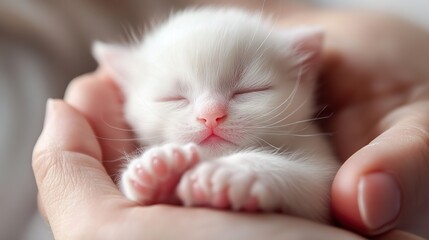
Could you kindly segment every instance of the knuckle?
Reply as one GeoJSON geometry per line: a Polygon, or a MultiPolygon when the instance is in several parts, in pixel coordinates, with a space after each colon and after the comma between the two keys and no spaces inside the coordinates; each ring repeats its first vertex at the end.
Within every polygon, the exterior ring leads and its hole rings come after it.
{"type": "Polygon", "coordinates": [[[64,175],[65,168],[64,161],[64,153],[60,151],[56,150],[45,150],[41,151],[33,152],[32,164],[33,172],[34,172],[39,189],[45,187],[45,186],[49,189],[48,185],[52,184],[52,181],[56,181],[64,175]]]}
{"type": "Polygon", "coordinates": [[[53,160],[56,159],[60,154],[57,152],[52,150],[52,151],[43,150],[41,151],[36,151],[33,153],[32,162],[32,166],[34,173],[36,176],[36,180],[43,182],[46,177],[47,173],[53,168],[57,161],[53,160]]]}

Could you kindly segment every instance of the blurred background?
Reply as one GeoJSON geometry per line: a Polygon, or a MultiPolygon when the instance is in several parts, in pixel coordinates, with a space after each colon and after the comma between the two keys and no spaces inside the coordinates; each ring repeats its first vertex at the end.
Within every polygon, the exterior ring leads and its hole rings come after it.
{"type": "MultiPolygon", "coordinates": [[[[183,8],[194,3],[217,2],[221,1],[159,0],[155,1],[145,0],[55,0],[0,0],[0,240],[52,239],[49,229],[37,212],[37,192],[31,167],[31,152],[42,127],[46,98],[61,98],[68,82],[80,74],[94,70],[96,65],[90,54],[91,43],[95,40],[120,40],[129,26],[141,26],[150,19],[163,19],[171,10],[183,8]]],[[[397,14],[429,30],[429,1],[414,0],[308,0],[306,1],[295,1],[300,4],[311,4],[331,8],[353,8],[377,10],[397,14]]],[[[226,2],[247,2],[243,0],[226,2]]]]}

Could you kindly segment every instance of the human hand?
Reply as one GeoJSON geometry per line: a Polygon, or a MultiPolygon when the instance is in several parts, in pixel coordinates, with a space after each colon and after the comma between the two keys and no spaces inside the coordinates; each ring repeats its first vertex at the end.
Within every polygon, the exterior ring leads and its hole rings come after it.
{"type": "MultiPolygon", "coordinates": [[[[310,238],[324,238],[323,234],[332,234],[325,237],[331,239],[350,237],[358,237],[334,228],[320,229],[321,225],[307,222],[284,216],[266,215],[262,216],[238,214],[205,210],[193,210],[162,206],[148,207],[139,207],[123,198],[105,172],[105,168],[113,177],[117,171],[120,161],[117,161],[124,152],[130,152],[134,146],[132,141],[123,141],[132,138],[132,133],[127,127],[122,117],[119,93],[112,84],[103,78],[101,72],[80,79],[70,86],[66,99],[77,111],[62,103],[58,109],[69,109],[57,116],[56,122],[47,124],[35,150],[33,165],[40,192],[41,204],[46,210],[46,215],[55,235],[58,239],[75,237],[79,239],[105,234],[112,238],[117,238],[121,236],[148,237],[160,239],[169,237],[198,238],[213,236],[218,238],[222,232],[226,238],[252,237],[256,239],[264,237],[272,231],[278,233],[279,238],[287,236],[302,236],[310,238]],[[160,225],[176,226],[178,221],[188,221],[187,226],[181,225],[167,233],[160,225]],[[84,141],[85,146],[96,145],[96,151],[79,146],[84,141]],[[76,142],[76,136],[87,136],[88,140],[76,142]],[[73,223],[77,231],[70,230],[68,223],[73,223]],[[233,226],[235,232],[226,232],[233,226]],[[80,130],[70,127],[81,126],[80,130]],[[204,228],[210,226],[211,232],[204,228]],[[93,153],[102,154],[94,157],[93,153]]],[[[362,80],[371,79],[384,70],[370,72],[361,66],[350,64],[338,67],[330,66],[334,55],[353,60],[358,54],[331,45],[325,55],[325,80],[324,92],[328,93],[325,102],[334,103],[333,107],[338,107],[338,113],[326,123],[327,130],[347,126],[347,107],[354,109],[363,98],[349,98],[356,101],[346,101],[339,108],[335,103],[339,94],[329,93],[329,89],[347,89],[347,84],[336,85],[343,74],[355,76],[356,80],[351,79],[349,83],[355,83],[359,87],[362,80]],[[365,75],[372,72],[371,78],[365,75]]],[[[359,176],[359,169],[365,169],[366,165],[355,160],[350,167],[344,166],[337,177],[335,183],[346,178],[346,185],[353,191],[344,191],[344,187],[333,187],[335,203],[335,189],[342,196],[350,196],[356,198],[356,180],[359,176]],[[358,171],[341,175],[341,172],[356,167],[358,171]]],[[[351,146],[357,148],[366,144],[358,141],[366,138],[357,137],[352,141],[339,134],[333,139],[340,156],[344,159],[354,151],[351,146]]],[[[376,233],[360,225],[354,225],[353,218],[359,219],[362,225],[356,200],[344,203],[354,209],[351,214],[346,210],[344,215],[338,214],[343,221],[363,232],[376,233]]],[[[340,198],[334,206],[337,213],[345,211],[337,208],[349,198],[340,198]]],[[[361,117],[362,110],[350,110],[356,116],[361,117]]],[[[351,118],[350,125],[355,124],[356,119],[351,118]]],[[[401,109],[400,105],[394,105],[394,109],[401,109]]],[[[362,123],[355,126],[366,126],[362,123]]],[[[348,91],[349,96],[355,96],[348,91]]],[[[380,98],[382,102],[386,99],[380,98]]]]}
{"type": "Polygon", "coordinates": [[[427,63],[429,56],[429,34],[418,28],[395,18],[378,13],[308,10],[310,11],[290,16],[280,24],[284,26],[299,24],[313,24],[325,26],[326,32],[326,41],[320,85],[320,105],[326,104],[334,115],[322,124],[326,131],[333,133],[332,142],[339,157],[344,163],[334,181],[332,189],[332,205],[335,216],[340,223],[363,234],[374,235],[396,227],[406,227],[418,233],[429,235],[427,224],[429,220],[429,70],[427,63]]]}
{"type": "Polygon", "coordinates": [[[55,239],[211,239],[262,239],[268,236],[273,239],[363,239],[359,236],[341,229],[284,215],[266,214],[248,214],[192,208],[194,209],[159,205],[144,207],[126,199],[119,191],[107,172],[114,176],[120,165],[115,161],[126,152],[131,152],[133,145],[132,136],[123,119],[121,109],[121,98],[117,89],[101,71],[74,80],[67,90],[66,101],[54,100],[48,102],[44,129],[35,147],[33,158],[33,167],[39,191],[39,201],[40,207],[52,229],[55,239]]]}

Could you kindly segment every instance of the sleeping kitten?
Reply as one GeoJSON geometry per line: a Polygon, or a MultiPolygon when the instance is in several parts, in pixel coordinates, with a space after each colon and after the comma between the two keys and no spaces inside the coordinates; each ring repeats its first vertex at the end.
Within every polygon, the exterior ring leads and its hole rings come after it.
{"type": "Polygon", "coordinates": [[[236,9],[199,8],[185,10],[174,15],[147,35],[141,42],[132,46],[124,46],[95,43],[94,54],[101,66],[107,69],[126,95],[124,114],[146,150],[131,160],[123,173],[120,185],[126,197],[143,205],[180,202],[187,206],[205,206],[214,208],[250,211],[281,211],[319,221],[329,221],[329,204],[330,186],[338,166],[326,140],[313,122],[315,113],[314,99],[315,77],[317,73],[318,58],[322,45],[323,32],[319,28],[311,27],[276,29],[273,24],[259,15],[236,9]]]}

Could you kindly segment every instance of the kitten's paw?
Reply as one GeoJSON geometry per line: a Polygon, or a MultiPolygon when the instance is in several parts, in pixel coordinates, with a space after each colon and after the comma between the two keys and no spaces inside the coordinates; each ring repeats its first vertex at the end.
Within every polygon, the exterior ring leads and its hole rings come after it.
{"type": "Polygon", "coordinates": [[[123,173],[121,181],[121,188],[127,198],[144,205],[148,205],[158,203],[170,203],[174,202],[174,191],[183,173],[199,162],[199,153],[196,145],[192,143],[182,146],[171,144],[151,148],[138,158],[134,159],[123,173]]]}
{"type": "Polygon", "coordinates": [[[207,206],[222,209],[230,209],[254,212],[255,211],[271,211],[280,209],[280,199],[267,187],[268,185],[256,172],[246,167],[241,166],[236,163],[232,163],[221,161],[214,161],[210,162],[204,162],[184,174],[177,188],[177,194],[185,206],[207,206]]]}

